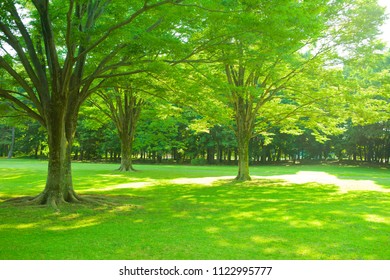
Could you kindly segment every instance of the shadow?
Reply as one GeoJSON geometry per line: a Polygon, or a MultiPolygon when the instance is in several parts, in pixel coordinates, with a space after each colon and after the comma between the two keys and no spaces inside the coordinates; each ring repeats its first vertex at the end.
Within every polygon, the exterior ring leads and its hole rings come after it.
{"type": "Polygon", "coordinates": [[[377,184],[372,180],[341,179],[337,177],[326,172],[312,171],[300,171],[295,174],[285,175],[263,176],[253,176],[253,178],[262,179],[276,179],[283,180],[290,183],[296,184],[315,183],[327,185],[334,185],[338,187],[340,192],[345,193],[352,191],[369,191],[386,192],[390,192],[390,188],[387,189],[377,184]]]}
{"type": "MultiPolygon", "coordinates": [[[[75,190],[82,194],[102,194],[111,199],[114,205],[68,205],[62,208],[60,213],[53,213],[52,209],[33,207],[1,207],[0,235],[1,239],[0,259],[175,259],[333,259],[388,259],[390,252],[389,244],[390,236],[390,193],[374,191],[356,191],[340,192],[339,186],[307,182],[298,184],[278,179],[261,178],[246,182],[235,182],[225,177],[221,180],[209,180],[205,177],[231,176],[236,168],[225,169],[218,173],[219,168],[209,170],[187,167],[182,170],[169,171],[174,167],[162,167],[136,166],[141,172],[128,174],[107,170],[107,166],[81,165],[75,171],[75,190]],[[190,181],[173,181],[178,178],[190,181]],[[196,178],[202,178],[203,182],[199,183],[196,178]]],[[[354,177],[358,172],[346,168],[335,171],[326,167],[306,169],[301,167],[287,169],[274,167],[266,173],[263,167],[253,168],[253,174],[259,176],[293,175],[301,171],[319,171],[336,176],[339,180],[371,180],[385,188],[390,175],[372,170],[368,175],[360,174],[358,178],[354,177]]],[[[11,170],[13,183],[0,183],[0,199],[28,193],[36,194],[36,184],[42,183],[43,176],[33,169],[34,177],[24,171],[11,170]]]]}
{"type": "MultiPolygon", "coordinates": [[[[317,180],[316,175],[321,176],[325,175],[329,177],[334,176],[339,181],[350,181],[351,183],[356,182],[366,183],[390,189],[390,176],[389,169],[385,168],[352,166],[340,165],[340,166],[321,164],[323,165],[310,165],[288,166],[273,166],[269,168],[267,166],[255,167],[251,168],[251,173],[254,177],[261,176],[274,177],[274,179],[280,176],[291,177],[297,176],[299,179],[300,175],[305,176],[312,177],[317,180]]],[[[334,178],[326,178],[329,180],[334,180],[334,178]]]]}
{"type": "MultiPolygon", "coordinates": [[[[385,193],[371,192],[360,192],[340,193],[335,186],[310,183],[300,185],[290,184],[280,180],[278,181],[261,179],[243,183],[227,181],[219,181],[210,186],[188,185],[174,185],[158,186],[160,203],[146,208],[150,211],[164,213],[174,226],[169,223],[161,228],[170,232],[177,242],[176,248],[188,247],[188,239],[196,240],[189,245],[194,251],[190,253],[176,252],[175,257],[179,259],[317,259],[387,259],[390,251],[387,245],[390,237],[389,195],[385,193]]],[[[142,192],[157,191],[157,186],[154,190],[146,189],[142,192]]]]}

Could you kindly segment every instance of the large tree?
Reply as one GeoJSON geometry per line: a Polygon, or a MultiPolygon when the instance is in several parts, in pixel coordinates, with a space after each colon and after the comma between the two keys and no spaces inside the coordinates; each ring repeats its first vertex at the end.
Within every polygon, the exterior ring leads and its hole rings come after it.
{"type": "Polygon", "coordinates": [[[249,169],[249,143],[251,138],[261,131],[266,132],[268,127],[278,125],[285,131],[299,133],[298,123],[302,122],[305,126],[312,127],[317,134],[331,132],[342,118],[343,114],[337,111],[345,99],[342,95],[347,92],[343,87],[341,71],[343,57],[352,56],[358,48],[370,44],[377,33],[379,26],[383,19],[383,9],[378,6],[376,1],[346,0],[330,0],[296,1],[297,0],[237,1],[222,2],[227,13],[211,13],[204,21],[204,29],[199,31],[204,37],[221,38],[220,43],[206,48],[194,59],[188,61],[197,74],[192,74],[191,78],[209,86],[213,91],[207,89],[204,94],[210,94],[210,98],[229,105],[234,122],[233,127],[237,137],[239,159],[237,180],[250,180],[249,169]],[[198,64],[205,61],[209,64],[198,64]]]}
{"type": "Polygon", "coordinates": [[[174,8],[182,1],[172,0],[148,1],[71,0],[67,1],[53,0],[36,0],[30,1],[16,0],[5,0],[0,3],[0,73],[1,81],[0,96],[11,101],[33,118],[37,120],[47,129],[49,150],[48,174],[45,189],[36,197],[30,199],[29,203],[48,204],[56,208],[62,202],[76,202],[82,200],[75,192],[73,188],[70,155],[79,110],[84,101],[110,78],[147,71],[147,64],[151,62],[146,46],[164,51],[163,47],[173,37],[173,41],[178,40],[172,32],[154,32],[163,26],[166,30],[173,26],[172,17],[175,13],[167,13],[166,9],[174,8]],[[126,70],[129,65],[133,66],[132,70],[126,70]],[[165,35],[159,40],[159,35],[165,35]]]}

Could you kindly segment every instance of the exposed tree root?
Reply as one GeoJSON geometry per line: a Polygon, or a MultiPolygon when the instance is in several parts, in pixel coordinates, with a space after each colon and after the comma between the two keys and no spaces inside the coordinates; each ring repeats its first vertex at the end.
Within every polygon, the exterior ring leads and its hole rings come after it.
{"type": "Polygon", "coordinates": [[[83,195],[81,196],[74,193],[68,196],[66,200],[61,196],[49,195],[44,192],[36,196],[30,196],[11,198],[4,201],[4,203],[8,203],[12,204],[16,206],[25,206],[50,207],[57,211],[60,211],[60,206],[63,205],[72,205],[70,204],[79,205],[108,206],[116,206],[124,204],[113,201],[112,197],[107,196],[95,195],[83,195]]]}
{"type": "Polygon", "coordinates": [[[121,172],[137,172],[137,170],[132,167],[127,168],[123,166],[120,166],[117,170],[121,172]]]}
{"type": "Polygon", "coordinates": [[[250,176],[243,175],[239,175],[233,180],[241,182],[247,181],[251,181],[252,180],[250,176]]]}

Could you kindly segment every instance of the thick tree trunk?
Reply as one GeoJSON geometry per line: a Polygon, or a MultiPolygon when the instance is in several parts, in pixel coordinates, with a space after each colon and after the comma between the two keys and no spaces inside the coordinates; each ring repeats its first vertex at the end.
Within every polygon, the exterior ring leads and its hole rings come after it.
{"type": "Polygon", "coordinates": [[[57,209],[60,204],[68,202],[76,202],[80,201],[73,188],[71,169],[71,152],[72,140],[73,138],[66,135],[64,112],[61,110],[53,110],[49,117],[47,122],[48,142],[49,149],[48,172],[45,188],[42,193],[30,201],[30,203],[46,205],[49,205],[57,209]]]}
{"type": "Polygon", "coordinates": [[[123,135],[120,137],[121,143],[121,164],[119,170],[122,171],[135,171],[135,170],[132,165],[132,140],[129,135],[123,135]]]}
{"type": "Polygon", "coordinates": [[[67,138],[66,148],[66,152],[64,166],[64,184],[65,182],[64,191],[65,189],[64,196],[64,200],[67,202],[79,202],[81,201],[80,197],[76,194],[73,188],[72,168],[71,165],[72,158],[71,154],[73,141],[73,137],[69,138],[71,139],[67,138]]]}
{"type": "Polygon", "coordinates": [[[72,150],[73,142],[76,131],[77,122],[78,114],[79,107],[75,105],[71,108],[75,109],[72,111],[68,111],[67,120],[66,118],[65,127],[66,144],[65,165],[64,164],[65,171],[65,186],[66,192],[64,193],[64,197],[66,202],[80,202],[81,198],[76,194],[73,188],[72,167],[72,150]]]}
{"type": "Polygon", "coordinates": [[[47,204],[53,206],[54,208],[58,208],[58,204],[65,202],[65,195],[67,191],[65,181],[65,168],[66,146],[64,113],[62,112],[53,111],[48,119],[48,125],[47,129],[48,135],[49,157],[48,166],[48,172],[46,184],[44,191],[33,200],[40,204],[47,204]]]}

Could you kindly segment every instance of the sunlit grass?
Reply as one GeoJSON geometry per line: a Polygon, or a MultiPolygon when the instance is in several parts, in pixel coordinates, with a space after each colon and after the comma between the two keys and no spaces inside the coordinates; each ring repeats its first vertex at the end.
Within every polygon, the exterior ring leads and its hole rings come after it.
{"type": "MultiPolygon", "coordinates": [[[[108,195],[116,204],[112,206],[65,205],[59,214],[48,208],[32,207],[16,207],[4,202],[0,203],[0,259],[7,259],[389,259],[390,225],[390,197],[388,192],[378,191],[354,191],[340,192],[339,186],[315,183],[296,184],[278,179],[261,178],[245,183],[234,182],[223,176],[234,176],[236,167],[207,167],[144,165],[135,166],[140,172],[126,174],[115,171],[117,165],[107,164],[89,164],[75,163],[74,168],[75,190],[82,194],[108,195]]],[[[0,159],[0,202],[10,197],[38,194],[44,186],[47,163],[43,161],[11,160],[0,159]]],[[[342,180],[369,180],[385,190],[390,189],[390,174],[389,169],[353,167],[315,166],[262,166],[252,168],[252,174],[258,176],[276,176],[297,173],[301,171],[325,172],[342,180]]]]}

